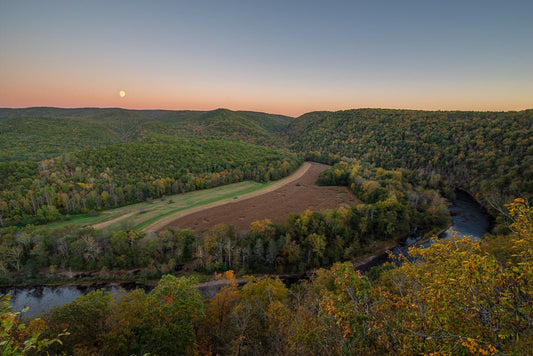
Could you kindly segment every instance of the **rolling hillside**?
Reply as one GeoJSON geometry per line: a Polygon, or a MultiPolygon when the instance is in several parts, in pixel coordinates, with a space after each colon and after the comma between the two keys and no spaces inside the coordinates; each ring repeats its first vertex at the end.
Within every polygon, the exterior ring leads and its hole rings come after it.
{"type": "Polygon", "coordinates": [[[248,180],[263,182],[278,179],[287,175],[302,163],[296,155],[285,150],[275,149],[227,139],[182,138],[172,136],[154,135],[138,141],[92,148],[70,153],[36,163],[32,161],[12,162],[0,162],[0,224],[13,223],[43,222],[56,220],[62,214],[75,214],[97,209],[116,207],[167,195],[202,189],[248,180]]]}
{"type": "Polygon", "coordinates": [[[334,112],[312,112],[295,119],[288,128],[287,138],[293,149],[320,160],[329,155],[346,156],[369,162],[383,168],[406,168],[419,171],[422,179],[432,187],[445,185],[462,188],[474,194],[489,207],[493,205],[500,206],[516,197],[533,198],[533,110],[517,112],[458,112],[369,109],[360,109],[334,112]]]}
{"type": "Polygon", "coordinates": [[[102,109],[94,108],[64,109],[44,107],[46,108],[0,109],[0,161],[27,160],[39,160],[87,148],[135,141],[156,134],[179,136],[191,136],[228,138],[270,146],[280,146],[279,133],[285,129],[293,119],[285,116],[251,112],[236,112],[224,109],[205,112],[197,111],[133,110],[113,108],[102,109]]]}
{"type": "Polygon", "coordinates": [[[147,136],[154,133],[159,134],[183,136],[183,135],[202,136],[225,137],[247,142],[271,146],[273,145],[278,146],[282,144],[278,137],[279,133],[285,129],[292,120],[292,118],[278,115],[250,112],[232,111],[225,109],[217,109],[217,110],[206,112],[167,112],[153,120],[145,122],[136,129],[139,136],[147,136]]]}
{"type": "Polygon", "coordinates": [[[65,153],[98,146],[124,142],[124,138],[117,132],[103,124],[91,122],[77,118],[47,117],[25,117],[21,118],[11,118],[0,121],[0,161],[20,161],[28,159],[36,161],[65,153]]]}
{"type": "MultiPolygon", "coordinates": [[[[85,108],[75,109],[43,108],[0,109],[0,162],[31,160],[37,162],[66,154],[59,162],[70,164],[72,159],[89,152],[99,158],[97,171],[101,171],[110,165],[116,157],[131,149],[148,153],[173,137],[196,139],[224,139],[216,144],[226,148],[225,140],[229,139],[274,148],[289,148],[304,155],[309,159],[327,163],[334,163],[344,156],[367,162],[386,169],[408,169],[414,181],[424,186],[450,193],[453,188],[462,188],[473,194],[488,208],[495,207],[494,214],[515,197],[533,198],[533,110],[517,112],[463,112],[363,109],[334,112],[311,112],[296,119],[278,115],[222,109],[204,112],[197,111],[138,110],[85,108]],[[110,150],[103,148],[119,144],[110,150]]],[[[157,160],[159,153],[146,158],[150,162],[148,171],[172,166],[157,160]]],[[[0,170],[11,177],[20,173],[20,167],[15,165],[3,165],[0,170]]],[[[201,169],[211,170],[202,163],[201,169]]]]}

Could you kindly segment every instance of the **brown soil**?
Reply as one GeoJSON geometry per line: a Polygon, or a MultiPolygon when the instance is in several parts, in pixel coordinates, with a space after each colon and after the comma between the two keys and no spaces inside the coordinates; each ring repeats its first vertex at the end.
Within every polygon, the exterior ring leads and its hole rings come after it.
{"type": "Polygon", "coordinates": [[[304,175],[311,166],[311,163],[305,162],[298,170],[289,176],[281,179],[260,190],[247,193],[238,197],[239,200],[237,200],[230,198],[199,206],[182,211],[176,213],[162,218],[142,229],[142,231],[148,232],[151,231],[159,231],[164,229],[169,226],[171,222],[175,221],[185,216],[216,207],[234,203],[271,192],[281,187],[298,180],[304,175]]]}
{"type": "Polygon", "coordinates": [[[222,223],[235,226],[236,231],[241,232],[247,231],[251,222],[267,218],[278,224],[283,224],[286,220],[290,213],[302,213],[308,209],[314,211],[323,211],[327,209],[333,209],[342,206],[348,207],[356,205],[358,201],[351,191],[346,187],[325,187],[317,186],[315,182],[321,172],[330,166],[315,163],[311,163],[303,175],[298,179],[271,191],[242,200],[235,200],[230,203],[205,209],[182,217],[168,223],[158,230],[163,230],[168,227],[189,228],[200,234],[212,227],[222,223]]]}

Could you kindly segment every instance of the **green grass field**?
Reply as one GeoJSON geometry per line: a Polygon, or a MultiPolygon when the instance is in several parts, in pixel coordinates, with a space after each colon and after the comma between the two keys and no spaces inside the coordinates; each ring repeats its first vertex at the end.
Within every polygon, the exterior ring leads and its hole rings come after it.
{"type": "Polygon", "coordinates": [[[139,203],[101,212],[98,216],[91,216],[88,214],[84,214],[72,216],[69,220],[51,223],[45,226],[52,228],[57,228],[69,225],[86,226],[90,226],[107,222],[112,222],[104,227],[111,230],[124,229],[130,229],[139,230],[153,223],[162,218],[175,213],[203,205],[253,192],[265,188],[274,182],[263,183],[259,183],[252,181],[246,181],[215,188],[180,194],[165,197],[163,200],[159,199],[148,202],[139,203]]]}

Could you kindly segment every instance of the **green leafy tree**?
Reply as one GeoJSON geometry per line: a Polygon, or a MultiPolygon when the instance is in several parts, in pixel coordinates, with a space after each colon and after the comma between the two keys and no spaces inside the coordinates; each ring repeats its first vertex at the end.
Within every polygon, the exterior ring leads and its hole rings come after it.
{"type": "Polygon", "coordinates": [[[281,344],[276,336],[278,333],[277,328],[280,323],[280,318],[289,313],[284,304],[288,297],[288,291],[284,284],[278,279],[274,279],[268,278],[258,279],[251,277],[241,290],[241,296],[239,302],[235,307],[231,316],[231,323],[235,331],[235,336],[232,342],[232,353],[237,354],[271,354],[281,349],[281,344]]]}
{"type": "Polygon", "coordinates": [[[142,351],[157,354],[173,355],[193,353],[196,337],[194,325],[197,319],[205,315],[204,305],[197,287],[197,281],[193,278],[183,277],[179,278],[169,275],[163,275],[157,286],[148,296],[147,305],[148,311],[140,334],[139,343],[142,351]]]}
{"type": "Polygon", "coordinates": [[[63,346],[56,351],[65,350],[69,353],[78,352],[94,352],[102,347],[102,337],[106,331],[105,320],[110,311],[109,304],[114,296],[101,290],[96,290],[77,298],[72,302],[61,306],[55,307],[47,317],[47,324],[52,335],[59,333],[66,327],[71,334],[63,338],[63,346]]]}

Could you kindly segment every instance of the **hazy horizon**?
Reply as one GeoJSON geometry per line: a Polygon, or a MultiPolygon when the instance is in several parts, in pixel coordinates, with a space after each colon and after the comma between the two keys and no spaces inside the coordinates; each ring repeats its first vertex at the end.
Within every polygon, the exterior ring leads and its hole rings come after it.
{"type": "Polygon", "coordinates": [[[426,1],[332,2],[297,1],[281,2],[200,1],[192,3],[177,1],[161,1],[150,3],[131,1],[95,1],[88,3],[73,3],[69,1],[46,1],[11,2],[0,0],[0,107],[20,108],[33,107],[53,107],[68,108],[91,107],[148,110],[212,110],[217,108],[274,113],[297,117],[306,112],[372,108],[428,110],[518,111],[532,108],[533,78],[533,25],[529,17],[533,9],[533,3],[525,1],[482,1],[431,3],[426,1]]]}
{"type": "Polygon", "coordinates": [[[114,106],[103,107],[91,106],[70,107],[50,106],[31,106],[9,107],[0,107],[2,109],[16,110],[33,109],[55,109],[64,110],[87,109],[100,109],[104,110],[109,109],[143,111],[171,111],[180,112],[184,111],[199,112],[207,112],[219,110],[229,110],[235,112],[252,112],[285,116],[295,118],[314,112],[336,112],[358,110],[388,110],[411,111],[442,112],[477,112],[481,113],[494,112],[504,112],[502,113],[519,112],[533,110],[533,104],[532,107],[516,110],[459,110],[451,109],[447,110],[435,109],[421,109],[401,108],[379,107],[357,107],[334,110],[313,110],[296,115],[292,115],[275,112],[252,110],[242,110],[238,108],[232,109],[221,107],[201,109],[182,109],[178,108],[174,109],[156,108],[130,108],[114,106]]]}

